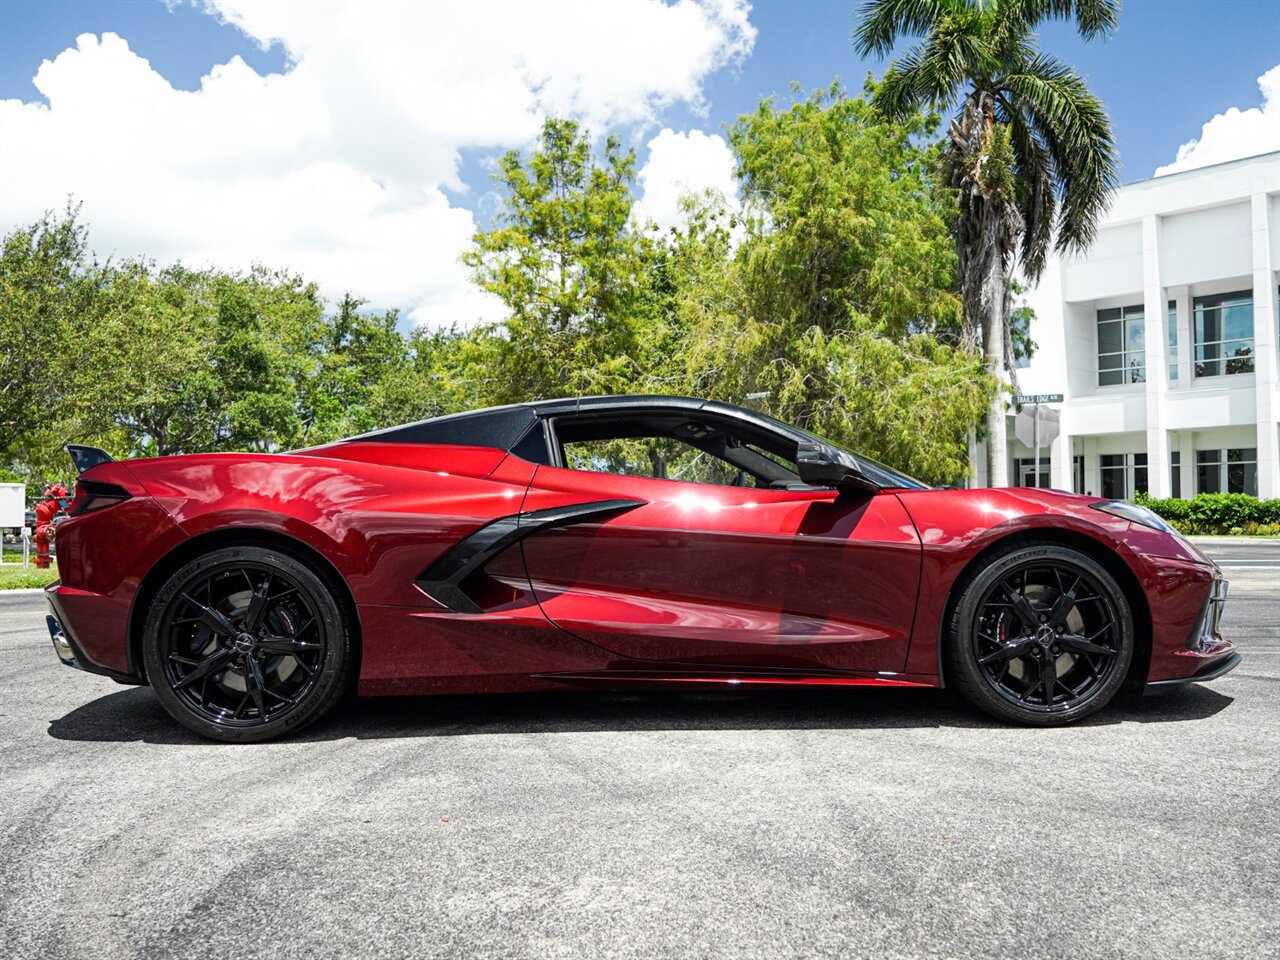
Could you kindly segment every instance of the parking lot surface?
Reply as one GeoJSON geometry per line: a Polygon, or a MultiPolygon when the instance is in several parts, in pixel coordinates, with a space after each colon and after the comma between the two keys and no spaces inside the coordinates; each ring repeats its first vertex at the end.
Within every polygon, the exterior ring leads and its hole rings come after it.
{"type": "Polygon", "coordinates": [[[167,718],[147,688],[128,688],[60,666],[51,651],[39,596],[0,596],[0,955],[7,958],[112,957],[1008,957],[1045,958],[1280,957],[1280,542],[1205,543],[1232,582],[1224,627],[1242,646],[1245,662],[1223,680],[1148,699],[1128,696],[1079,727],[1032,731],[991,722],[943,692],[898,690],[544,695],[365,700],[348,704],[294,741],[225,747],[197,740],[167,718]]]}

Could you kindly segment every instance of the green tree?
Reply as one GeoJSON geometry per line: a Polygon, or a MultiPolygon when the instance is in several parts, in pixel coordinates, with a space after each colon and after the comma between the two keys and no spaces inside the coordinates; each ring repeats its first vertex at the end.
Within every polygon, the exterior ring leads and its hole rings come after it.
{"type": "Polygon", "coordinates": [[[32,484],[65,477],[71,465],[61,447],[69,441],[98,444],[120,457],[218,450],[292,448],[459,409],[473,399],[455,385],[456,375],[500,338],[451,332],[400,334],[397,313],[362,313],[363,301],[348,294],[329,312],[314,285],[295,275],[258,266],[243,273],[171,265],[162,269],[146,259],[99,265],[88,255],[88,231],[72,208],[6,235],[0,272],[0,464],[17,466],[32,484]]]}
{"type": "Polygon", "coordinates": [[[27,457],[36,436],[57,435],[68,397],[74,395],[76,382],[93,371],[85,369],[96,294],[102,269],[88,257],[87,228],[78,220],[78,208],[70,204],[62,214],[48,213],[33,225],[16,228],[5,236],[0,261],[0,463],[27,457]]]}
{"type": "MultiPolygon", "coordinates": [[[[1037,49],[1035,28],[1049,19],[1070,19],[1085,39],[1109,36],[1117,22],[1120,0],[873,0],[863,6],[853,43],[860,54],[887,55],[901,37],[924,38],[890,67],[875,95],[874,103],[890,117],[910,116],[926,104],[944,111],[959,103],[946,140],[946,168],[958,198],[954,218],[966,335],[982,345],[992,376],[1007,373],[1016,384],[1009,326],[1012,270],[1017,266],[1030,281],[1038,279],[1051,245],[1062,251],[1087,247],[1116,183],[1116,151],[1111,125],[1104,108],[1075,69],[1037,49]]],[[[1006,401],[1003,392],[994,396],[987,415],[988,482],[995,487],[1007,484],[1006,401]]]]}
{"type": "Polygon", "coordinates": [[[306,329],[301,348],[309,353],[307,368],[298,384],[300,411],[301,441],[317,443],[365,432],[384,425],[384,416],[392,411],[384,410],[389,384],[405,382],[404,374],[411,362],[411,348],[397,328],[398,312],[393,310],[378,315],[360,312],[364,302],[348,293],[339,303],[337,312],[306,329]]]}
{"type": "Polygon", "coordinates": [[[242,275],[209,269],[196,271],[177,265],[158,270],[147,262],[129,262],[117,267],[101,291],[94,335],[103,375],[81,385],[75,415],[82,431],[90,437],[105,437],[117,453],[158,456],[208,450],[277,449],[295,444],[305,435],[299,387],[312,371],[316,338],[322,336],[323,304],[314,285],[291,275],[258,267],[242,275]]]}
{"type": "Polygon", "coordinates": [[[371,391],[369,408],[374,427],[386,427],[462,411],[477,406],[465,400],[464,387],[457,375],[462,365],[461,335],[451,330],[435,331],[417,328],[403,338],[406,354],[404,362],[388,369],[371,391]]]}
{"type": "Polygon", "coordinates": [[[733,401],[758,403],[771,413],[929,479],[950,483],[967,473],[967,431],[980,420],[991,386],[976,353],[952,342],[960,319],[955,293],[955,257],[946,217],[950,197],[933,182],[934,150],[916,144],[932,127],[926,117],[891,123],[860,99],[848,99],[834,86],[783,109],[767,101],[731,129],[745,213],[737,214],[703,204],[677,248],[677,310],[687,318],[690,379],[709,395],[733,401]]]}
{"type": "Polygon", "coordinates": [[[657,255],[656,243],[632,226],[634,151],[623,151],[615,137],[606,138],[600,161],[593,154],[589,135],[572,120],[548,119],[543,126],[540,145],[527,159],[515,150],[502,157],[495,179],[505,187],[504,205],[494,229],[478,232],[463,259],[477,285],[503,299],[511,314],[501,329],[469,338],[464,345],[474,373],[483,368],[483,396],[495,402],[619,391],[636,379],[636,326],[649,305],[650,269],[657,255]]]}

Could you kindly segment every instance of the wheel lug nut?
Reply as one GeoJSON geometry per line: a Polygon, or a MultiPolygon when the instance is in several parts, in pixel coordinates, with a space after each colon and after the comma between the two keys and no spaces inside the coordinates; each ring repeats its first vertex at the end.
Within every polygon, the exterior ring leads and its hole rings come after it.
{"type": "Polygon", "coordinates": [[[1046,615],[1040,615],[1039,620],[1042,623],[1046,622],[1047,618],[1046,615]]]}

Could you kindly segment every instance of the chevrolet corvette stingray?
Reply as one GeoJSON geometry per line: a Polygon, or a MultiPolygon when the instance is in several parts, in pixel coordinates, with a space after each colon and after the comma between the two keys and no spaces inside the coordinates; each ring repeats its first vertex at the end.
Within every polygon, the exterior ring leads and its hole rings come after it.
{"type": "Polygon", "coordinates": [[[1220,677],[1240,658],[1218,629],[1228,586],[1213,563],[1156,515],[1131,503],[1040,489],[938,489],[759,413],[719,402],[659,395],[551,400],[444,416],[287,454],[210,453],[116,462],[96,447],[68,447],[80,472],[69,517],[58,530],[59,581],[47,589],[53,645],[63,663],[125,683],[149,685],[172,718],[201,735],[223,741],[260,741],[300,729],[324,715],[348,691],[379,695],[757,684],[952,688],[980,709],[1007,721],[1044,726],[1073,722],[1103,708],[1122,687],[1154,689],[1220,677]]]}

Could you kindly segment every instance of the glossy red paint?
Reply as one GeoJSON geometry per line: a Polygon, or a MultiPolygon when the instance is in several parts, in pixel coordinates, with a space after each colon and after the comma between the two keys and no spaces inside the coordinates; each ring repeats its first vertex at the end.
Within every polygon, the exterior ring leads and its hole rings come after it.
{"type": "Polygon", "coordinates": [[[1213,565],[1185,541],[1091,508],[1098,498],[1027,488],[906,491],[897,493],[920,533],[924,553],[919,605],[907,671],[938,672],[938,646],[954,583],[985,550],[1013,535],[1029,539],[1065,538],[1086,548],[1118,572],[1131,604],[1149,623],[1150,665],[1146,681],[1192,676],[1207,660],[1219,659],[1235,651],[1233,644],[1220,647],[1207,657],[1187,649],[1200,621],[1214,577],[1213,565]]]}
{"type": "Polygon", "coordinates": [[[954,584],[987,550],[1011,537],[1065,539],[1088,548],[1116,571],[1150,633],[1150,661],[1138,680],[1185,678],[1235,650],[1229,643],[1204,654],[1191,650],[1214,576],[1214,567],[1183,540],[1091,509],[1095,499],[1041,490],[888,490],[856,497],[823,490],[724,487],[537,466],[497,448],[355,440],[291,454],[213,454],[102,464],[84,478],[124,487],[130,499],[65,521],[58,533],[61,582],[47,592],[56,613],[90,669],[142,680],[135,650],[149,594],[178,564],[210,544],[259,537],[314,558],[350,596],[361,637],[360,693],[381,694],[565,689],[602,683],[939,686],[939,642],[954,584]],[[466,585],[480,612],[458,612],[431,598],[417,582],[444,554],[491,522],[523,514],[619,498],[638,503],[615,515],[534,533],[491,559],[466,585]]]}
{"type": "Polygon", "coordinates": [[[541,466],[526,498],[526,511],[592,499],[630,498],[645,505],[598,524],[582,524],[535,534],[524,541],[524,558],[535,593],[549,619],[569,632],[624,657],[673,662],[730,663],[857,671],[902,671],[909,641],[920,565],[920,543],[910,519],[894,496],[847,498],[830,491],[797,491],[698,486],[678,481],[599,474],[541,466]]]}

